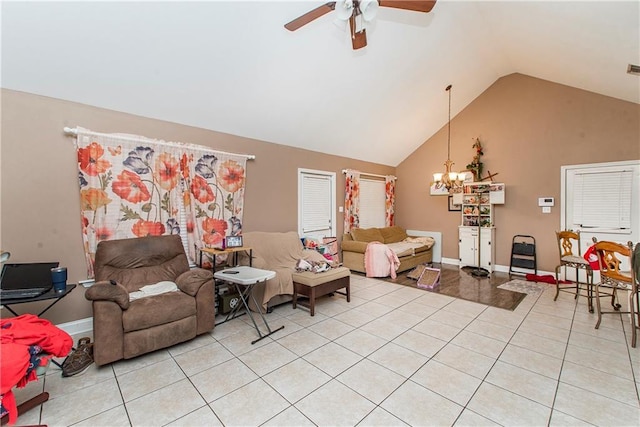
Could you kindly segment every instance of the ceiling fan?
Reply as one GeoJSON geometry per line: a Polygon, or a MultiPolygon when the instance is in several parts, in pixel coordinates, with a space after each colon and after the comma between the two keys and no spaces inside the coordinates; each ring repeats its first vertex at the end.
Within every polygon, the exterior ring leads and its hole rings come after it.
{"type": "Polygon", "coordinates": [[[367,45],[364,23],[369,22],[373,19],[379,6],[383,7],[387,7],[427,13],[434,7],[436,0],[338,0],[326,3],[308,12],[288,23],[284,25],[287,30],[294,31],[322,16],[330,12],[335,11],[336,18],[343,21],[349,21],[352,46],[354,50],[362,48],[367,45]]]}

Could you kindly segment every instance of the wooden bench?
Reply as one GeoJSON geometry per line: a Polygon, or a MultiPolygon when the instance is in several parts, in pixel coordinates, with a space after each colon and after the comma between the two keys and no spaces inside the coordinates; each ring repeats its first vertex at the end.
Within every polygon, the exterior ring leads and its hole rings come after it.
{"type": "MultiPolygon", "coordinates": [[[[350,270],[345,267],[338,267],[322,273],[304,272],[296,272],[292,275],[294,291],[293,294],[293,309],[297,308],[299,294],[309,298],[308,308],[310,309],[310,315],[314,317],[315,311],[315,304],[316,298],[335,292],[346,296],[348,302],[350,302],[350,270]],[[345,292],[339,292],[337,291],[345,287],[345,292]]],[[[300,305],[307,306],[307,304],[300,303],[300,305]]]]}

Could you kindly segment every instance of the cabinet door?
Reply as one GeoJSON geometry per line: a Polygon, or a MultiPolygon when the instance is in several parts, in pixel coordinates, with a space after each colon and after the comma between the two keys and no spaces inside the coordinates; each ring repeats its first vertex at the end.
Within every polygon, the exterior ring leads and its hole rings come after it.
{"type": "Polygon", "coordinates": [[[459,250],[460,266],[477,266],[477,253],[476,249],[477,241],[477,230],[469,229],[460,229],[459,234],[459,250]]]}
{"type": "Polygon", "coordinates": [[[480,248],[480,266],[488,270],[488,271],[492,271],[491,265],[492,261],[492,248],[491,235],[490,230],[486,229],[486,233],[484,229],[482,231],[481,240],[479,244],[480,248]]]}

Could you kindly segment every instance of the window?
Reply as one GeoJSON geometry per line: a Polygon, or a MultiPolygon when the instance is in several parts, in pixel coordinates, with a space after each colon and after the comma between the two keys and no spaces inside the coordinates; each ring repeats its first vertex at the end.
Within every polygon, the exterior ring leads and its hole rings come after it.
{"type": "Polygon", "coordinates": [[[573,223],[579,225],[581,229],[590,228],[600,228],[618,230],[628,230],[631,226],[632,170],[611,170],[609,171],[582,171],[576,172],[574,179],[573,223]]]}
{"type": "Polygon", "coordinates": [[[372,179],[360,178],[360,223],[360,228],[385,227],[385,181],[372,179]]]}
{"type": "Polygon", "coordinates": [[[336,197],[335,180],[335,173],[303,169],[299,169],[299,182],[298,189],[299,195],[298,208],[299,212],[298,219],[298,231],[300,236],[321,238],[322,237],[336,236],[335,197],[336,197]]]}
{"type": "Polygon", "coordinates": [[[561,206],[561,229],[580,230],[583,237],[582,247],[590,246],[592,236],[602,240],[620,241],[624,242],[628,240],[637,241],[640,237],[640,178],[640,160],[565,166],[561,168],[562,183],[561,206]]]}

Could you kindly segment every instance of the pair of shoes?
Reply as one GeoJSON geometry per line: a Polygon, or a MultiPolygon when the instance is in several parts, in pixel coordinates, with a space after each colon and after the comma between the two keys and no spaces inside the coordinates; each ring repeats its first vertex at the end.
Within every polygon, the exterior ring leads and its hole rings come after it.
{"type": "Polygon", "coordinates": [[[77,348],[64,360],[62,367],[62,376],[67,377],[81,374],[86,371],[93,362],[93,345],[88,337],[84,337],[79,339],[77,348]]]}

